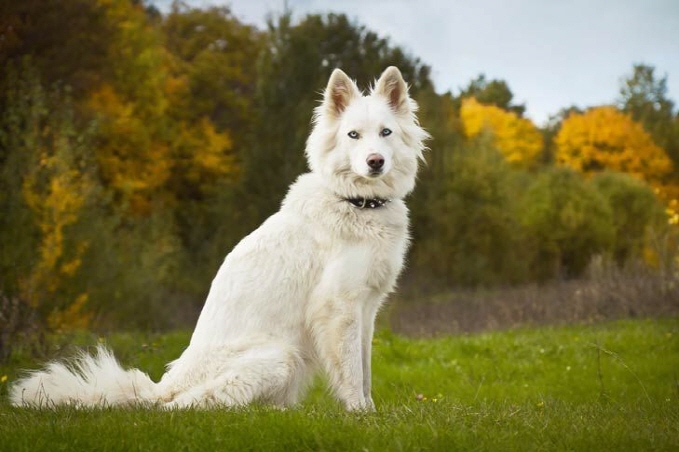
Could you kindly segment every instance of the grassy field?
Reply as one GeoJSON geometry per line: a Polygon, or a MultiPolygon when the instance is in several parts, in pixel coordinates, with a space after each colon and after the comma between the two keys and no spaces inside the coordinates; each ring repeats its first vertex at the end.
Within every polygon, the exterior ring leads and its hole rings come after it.
{"type": "MultiPolygon", "coordinates": [[[[19,352],[10,366],[0,367],[0,451],[74,450],[82,451],[261,450],[323,450],[327,451],[400,450],[486,450],[679,451],[679,319],[622,321],[588,326],[530,329],[437,339],[406,339],[382,330],[374,341],[374,398],[379,411],[372,414],[346,414],[326,392],[320,380],[298,410],[279,411],[262,406],[235,411],[187,411],[165,412],[136,409],[73,410],[68,408],[34,411],[9,407],[5,396],[8,384],[16,375],[18,367],[36,364],[19,352]]],[[[162,373],[164,363],[178,356],[189,337],[185,332],[159,336],[119,334],[106,339],[126,366],[138,366],[157,379],[162,373]]],[[[85,335],[75,341],[92,346],[98,338],[85,335]]]]}

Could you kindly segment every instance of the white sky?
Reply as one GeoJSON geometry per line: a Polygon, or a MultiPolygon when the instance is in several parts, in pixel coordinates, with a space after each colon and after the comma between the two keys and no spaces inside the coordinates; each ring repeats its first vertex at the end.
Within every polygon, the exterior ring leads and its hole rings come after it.
{"type": "MultiPolygon", "coordinates": [[[[655,66],[657,77],[668,75],[669,97],[679,104],[679,0],[334,0],[185,0],[195,6],[228,5],[239,20],[264,28],[268,13],[281,13],[286,2],[296,18],[312,13],[336,12],[343,13],[431,66],[433,79],[438,92],[451,91],[455,93],[482,72],[490,79],[504,79],[514,94],[516,103],[526,103],[528,116],[541,126],[549,115],[571,105],[585,107],[613,102],[618,95],[621,80],[631,72],[634,62],[655,66]]],[[[150,0],[163,11],[172,0],[150,0]]]]}

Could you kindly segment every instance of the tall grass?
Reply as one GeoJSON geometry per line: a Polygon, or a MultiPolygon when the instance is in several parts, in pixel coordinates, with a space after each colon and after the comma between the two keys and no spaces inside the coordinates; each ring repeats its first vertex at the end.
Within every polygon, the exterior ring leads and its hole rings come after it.
{"type": "Polygon", "coordinates": [[[426,295],[421,292],[422,285],[415,284],[412,290],[405,290],[399,299],[392,303],[389,312],[389,322],[392,329],[408,336],[434,336],[442,334],[456,334],[541,325],[589,324],[598,322],[631,318],[658,318],[679,316],[679,273],[660,272],[642,263],[630,264],[623,268],[593,260],[586,276],[578,279],[560,280],[506,287],[478,288],[431,291],[426,295]]]}
{"type": "MultiPolygon", "coordinates": [[[[379,411],[371,414],[345,414],[319,381],[299,408],[285,411],[262,407],[234,410],[165,412],[137,409],[80,410],[65,408],[36,411],[13,408],[0,403],[0,450],[159,450],[523,450],[678,450],[679,444],[679,323],[677,319],[624,321],[586,326],[529,329],[432,339],[410,339],[384,331],[374,339],[374,397],[379,411]]],[[[156,336],[122,334],[112,336],[109,342],[125,365],[139,366],[156,378],[162,374],[164,363],[177,357],[189,338],[185,332],[156,336]]],[[[12,365],[0,368],[0,374],[13,380],[18,367],[36,364],[18,352],[12,365]]],[[[85,335],[75,341],[92,345],[98,339],[85,335]]],[[[55,350],[53,354],[70,354],[69,348],[55,350]]]]}

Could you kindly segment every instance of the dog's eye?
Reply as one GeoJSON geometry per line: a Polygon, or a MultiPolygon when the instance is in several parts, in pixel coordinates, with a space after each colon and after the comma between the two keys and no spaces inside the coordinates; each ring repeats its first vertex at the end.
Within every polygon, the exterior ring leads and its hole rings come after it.
{"type": "Polygon", "coordinates": [[[381,130],[380,135],[383,137],[389,136],[392,132],[389,128],[385,128],[381,130]]]}
{"type": "Polygon", "coordinates": [[[359,136],[358,132],[351,130],[348,134],[349,137],[353,139],[358,139],[359,137],[359,136]]]}

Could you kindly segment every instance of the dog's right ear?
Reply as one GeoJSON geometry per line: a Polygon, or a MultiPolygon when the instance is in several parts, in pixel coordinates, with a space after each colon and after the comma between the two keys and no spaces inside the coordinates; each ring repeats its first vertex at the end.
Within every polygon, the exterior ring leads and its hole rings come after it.
{"type": "Polygon", "coordinates": [[[325,91],[323,105],[326,111],[336,117],[339,117],[353,99],[362,96],[356,84],[340,69],[335,69],[332,73],[325,91]]]}

